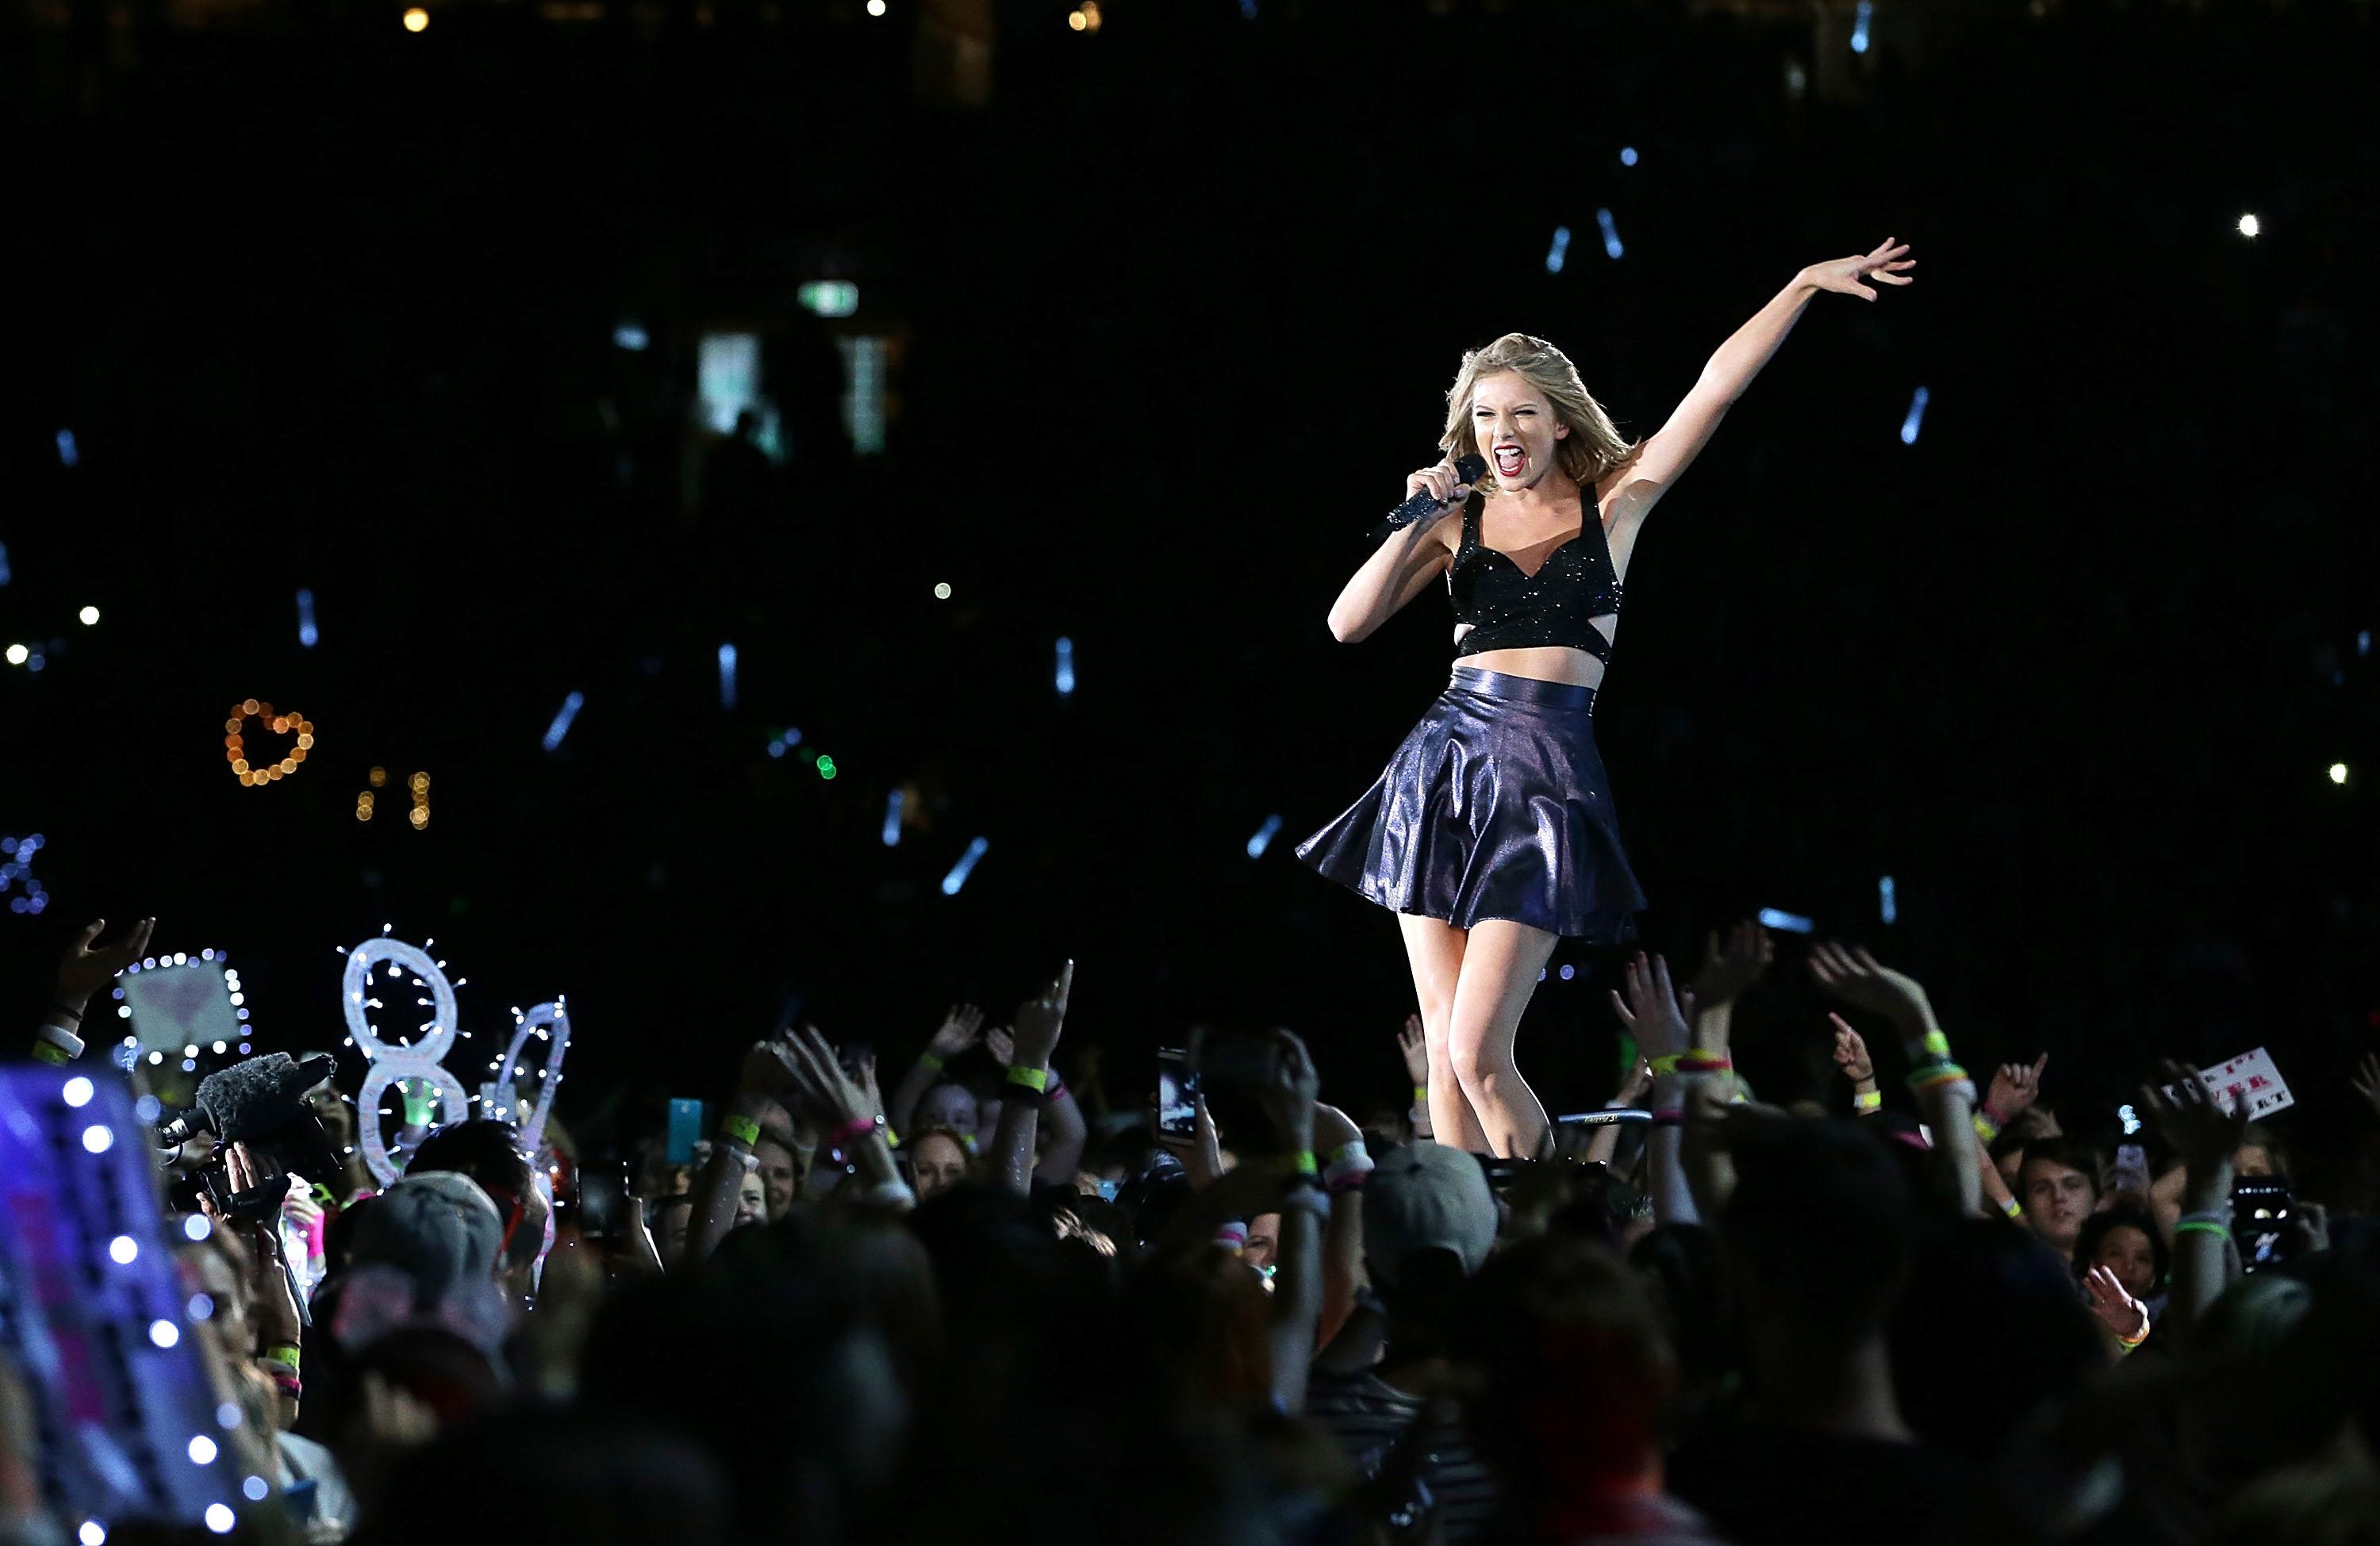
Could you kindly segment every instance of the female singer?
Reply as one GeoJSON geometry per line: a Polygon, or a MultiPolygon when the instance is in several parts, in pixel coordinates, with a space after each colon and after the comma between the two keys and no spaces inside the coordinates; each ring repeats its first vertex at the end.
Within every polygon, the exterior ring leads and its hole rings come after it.
{"type": "Polygon", "coordinates": [[[1363,799],[1298,849],[1318,871],[1398,913],[1427,1034],[1431,1118],[1439,1141],[1504,1156],[1535,1156],[1551,1146],[1548,1117],[1514,1063],[1516,1026],[1560,936],[1612,945],[1633,936],[1633,914],[1646,905],[1622,849],[1589,715],[1615,636],[1623,580],[1643,524],[1821,290],[1876,298],[1871,284],[1909,284],[1908,247],[1888,240],[1871,252],[1808,267],[1713,354],[1694,388],[1657,434],[1634,446],[1622,439],[1566,356],[1547,342],[1513,332],[1465,356],[1449,397],[1440,464],[1411,475],[1406,491],[1437,500],[1436,512],[1393,534],[1351,579],[1329,613],[1333,635],[1350,644],[1365,638],[1444,574],[1458,622],[1452,679],[1363,799]],[[1461,481],[1454,460],[1475,447],[1490,469],[1476,490],[1461,481]]]}

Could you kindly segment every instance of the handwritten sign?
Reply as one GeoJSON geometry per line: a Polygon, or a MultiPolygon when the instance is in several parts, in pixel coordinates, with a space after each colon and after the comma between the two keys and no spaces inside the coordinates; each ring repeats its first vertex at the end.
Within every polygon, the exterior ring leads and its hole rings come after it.
{"type": "Polygon", "coordinates": [[[2251,1120],[2262,1119],[2293,1105],[2295,1100],[2265,1048],[2259,1047],[2215,1066],[2202,1069],[2199,1077],[2219,1107],[2228,1114],[2242,1102],[2251,1120]]]}

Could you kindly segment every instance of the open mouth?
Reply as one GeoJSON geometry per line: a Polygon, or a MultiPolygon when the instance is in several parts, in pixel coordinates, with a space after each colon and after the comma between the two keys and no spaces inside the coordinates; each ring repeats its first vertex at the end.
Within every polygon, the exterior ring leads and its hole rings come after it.
{"type": "Polygon", "coordinates": [[[1525,453],[1522,448],[1515,446],[1499,446],[1494,449],[1493,454],[1496,469],[1500,476],[1507,477],[1518,477],[1525,464],[1525,453]]]}

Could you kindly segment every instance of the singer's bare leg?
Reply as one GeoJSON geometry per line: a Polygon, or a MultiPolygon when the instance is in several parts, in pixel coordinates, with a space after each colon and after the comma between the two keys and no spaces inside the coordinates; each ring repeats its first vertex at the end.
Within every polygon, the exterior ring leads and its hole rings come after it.
{"type": "Polygon", "coordinates": [[[1513,1050],[1519,1022],[1559,937],[1552,933],[1510,920],[1483,920],[1467,932],[1446,1037],[1454,1074],[1494,1153],[1506,1157],[1537,1158],[1550,1130],[1546,1110],[1518,1072],[1513,1050]]]}
{"type": "Polygon", "coordinates": [[[1428,1100],[1433,1130],[1439,1142],[1483,1153],[1488,1152],[1487,1135],[1463,1092],[1451,1052],[1450,1033],[1459,981],[1465,957],[1466,932],[1441,920],[1411,914],[1397,915],[1413,972],[1429,1060],[1428,1100]]]}

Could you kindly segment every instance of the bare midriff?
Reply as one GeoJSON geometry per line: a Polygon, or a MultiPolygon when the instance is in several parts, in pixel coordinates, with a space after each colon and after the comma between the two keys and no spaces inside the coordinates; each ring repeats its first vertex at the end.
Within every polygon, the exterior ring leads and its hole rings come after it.
{"type": "MultiPolygon", "coordinates": [[[[1457,657],[1454,663],[1508,675],[1597,688],[1604,673],[1604,663],[1586,650],[1562,646],[1541,646],[1488,650],[1457,657]]],[[[1616,616],[1594,619],[1594,623],[1609,635],[1615,631],[1616,616]]]]}

